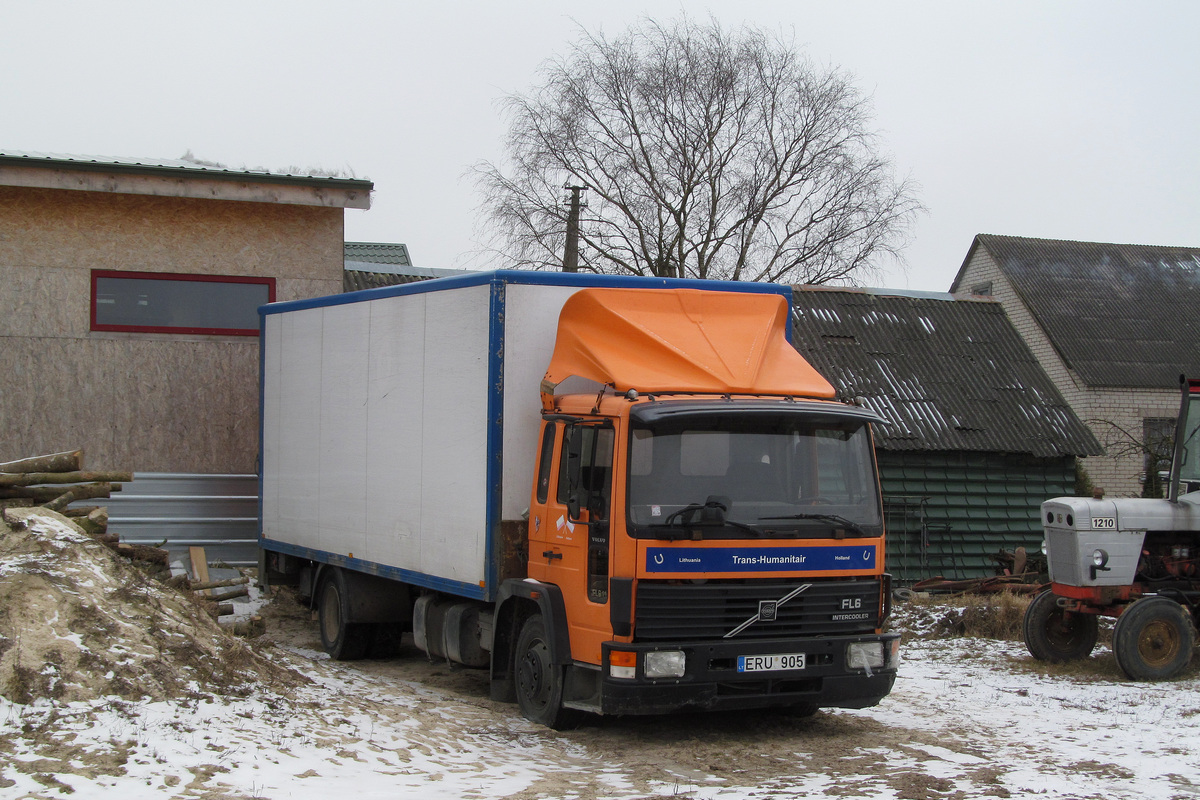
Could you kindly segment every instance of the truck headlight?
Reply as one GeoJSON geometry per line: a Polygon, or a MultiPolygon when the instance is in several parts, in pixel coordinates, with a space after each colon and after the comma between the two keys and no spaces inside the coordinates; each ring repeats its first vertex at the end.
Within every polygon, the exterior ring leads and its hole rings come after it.
{"type": "Polygon", "coordinates": [[[1092,555],[1092,564],[1097,568],[1102,568],[1107,565],[1109,558],[1107,552],[1102,549],[1096,549],[1092,555]]]}
{"type": "Polygon", "coordinates": [[[882,669],[885,663],[883,642],[855,642],[847,645],[846,656],[846,664],[848,669],[861,669],[869,672],[873,669],[882,669]]]}
{"type": "Polygon", "coordinates": [[[649,679],[666,678],[679,678],[685,674],[686,658],[683,651],[654,651],[645,653],[643,666],[645,677],[649,679]]]}

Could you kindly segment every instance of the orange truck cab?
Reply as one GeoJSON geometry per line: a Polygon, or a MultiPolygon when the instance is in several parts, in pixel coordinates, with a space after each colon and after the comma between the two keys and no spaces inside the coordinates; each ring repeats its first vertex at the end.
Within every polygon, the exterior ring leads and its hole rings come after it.
{"type": "MultiPolygon", "coordinates": [[[[327,649],[336,657],[362,655],[383,631],[405,629],[428,654],[491,670],[493,698],[517,702],[524,716],[557,729],[577,721],[579,713],[642,714],[709,709],[860,707],[874,705],[892,689],[899,660],[899,636],[882,630],[890,609],[882,507],[871,436],[874,413],[834,399],[834,390],[787,341],[789,302],[778,288],[500,273],[491,279],[488,390],[502,396],[489,439],[504,445],[482,449],[488,510],[477,583],[416,569],[436,563],[439,543],[413,526],[405,509],[343,542],[332,528],[323,546],[289,542],[288,523],[270,516],[282,504],[287,407],[294,399],[274,397],[289,381],[273,374],[304,348],[286,345],[272,358],[273,340],[287,337],[287,316],[273,333],[272,306],[265,309],[263,572],[274,580],[292,581],[315,601],[327,649]],[[539,387],[508,383],[538,361],[545,367],[539,387]],[[545,334],[545,309],[554,309],[552,347],[545,334]],[[370,559],[353,555],[348,540],[359,541],[370,559]],[[408,531],[409,543],[375,530],[408,531]],[[523,486],[523,509],[507,501],[523,486]],[[502,287],[503,314],[497,315],[496,284],[502,287]]],[[[436,427],[447,451],[470,437],[466,424],[459,430],[436,427]]],[[[421,374],[428,376],[432,336],[425,336],[421,374]]],[[[295,405],[321,420],[320,404],[299,400],[295,405]]],[[[459,554],[480,538],[456,533],[459,554]]],[[[433,466],[406,472],[430,483],[433,466]]],[[[384,317],[381,304],[369,314],[365,330],[384,317]]],[[[368,410],[383,386],[361,399],[368,410]]],[[[363,303],[395,297],[364,293],[363,303]]],[[[444,503],[421,517],[450,513],[444,503]]],[[[306,483],[293,463],[288,477],[306,483]]],[[[313,303],[282,309],[312,312],[313,303]]],[[[357,409],[357,396],[337,400],[357,409]]]]}

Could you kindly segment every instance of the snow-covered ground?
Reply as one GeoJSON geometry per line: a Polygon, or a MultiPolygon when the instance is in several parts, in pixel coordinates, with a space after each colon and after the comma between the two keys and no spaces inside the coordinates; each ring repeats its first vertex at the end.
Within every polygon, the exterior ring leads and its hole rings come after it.
{"type": "MultiPolygon", "coordinates": [[[[1050,677],[1035,667],[1019,643],[957,639],[912,642],[893,694],[873,710],[823,712],[806,721],[773,714],[706,715],[596,721],[576,731],[558,734],[523,721],[513,707],[490,702],[482,674],[454,671],[411,655],[397,663],[336,664],[296,643],[274,648],[274,657],[295,666],[312,680],[286,697],[267,695],[230,699],[200,694],[183,701],[131,702],[112,699],[57,705],[44,700],[23,706],[0,700],[0,797],[99,797],[296,798],[346,795],[366,798],[769,798],[802,797],[875,798],[1180,798],[1200,796],[1200,677],[1159,684],[1134,684],[1111,676],[1050,677]]],[[[1093,659],[1112,660],[1100,650],[1093,659]]]]}
{"type": "Polygon", "coordinates": [[[335,663],[322,654],[311,614],[284,591],[265,606],[254,596],[239,610],[260,612],[266,630],[250,647],[218,626],[193,598],[146,576],[54,512],[9,510],[0,524],[0,798],[329,798],[651,798],[769,799],[797,797],[931,799],[1036,797],[1171,800],[1200,796],[1200,670],[1194,667],[1176,682],[1149,684],[1126,682],[1103,646],[1079,668],[1048,670],[1032,660],[1020,643],[980,638],[935,638],[931,633],[959,613],[939,604],[904,604],[895,622],[906,635],[905,660],[893,693],[874,709],[824,711],[808,719],[773,712],[592,719],[577,731],[557,733],[522,720],[515,707],[490,701],[486,673],[431,662],[408,646],[397,660],[335,663]]]}

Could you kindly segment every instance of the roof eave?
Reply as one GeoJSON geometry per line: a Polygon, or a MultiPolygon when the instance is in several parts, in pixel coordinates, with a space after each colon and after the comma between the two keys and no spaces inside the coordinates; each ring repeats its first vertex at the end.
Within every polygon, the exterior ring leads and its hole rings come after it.
{"type": "Polygon", "coordinates": [[[331,177],[289,175],[199,167],[195,168],[99,161],[0,155],[0,186],[10,186],[213,199],[220,199],[369,209],[373,183],[368,180],[331,177]]]}

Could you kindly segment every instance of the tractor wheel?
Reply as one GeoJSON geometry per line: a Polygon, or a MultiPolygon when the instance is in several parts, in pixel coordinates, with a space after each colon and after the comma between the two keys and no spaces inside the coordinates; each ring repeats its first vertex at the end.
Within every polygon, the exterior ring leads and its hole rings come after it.
{"type": "Polygon", "coordinates": [[[1098,619],[1096,615],[1070,612],[1058,606],[1057,597],[1053,592],[1047,591],[1038,595],[1029,605],[1023,619],[1023,637],[1028,650],[1038,660],[1054,663],[1086,658],[1094,649],[1098,636],[1098,619]]]}
{"type": "Polygon", "coordinates": [[[526,620],[517,639],[514,669],[517,700],[522,713],[526,718],[555,730],[562,730],[576,727],[580,720],[579,712],[562,707],[562,698],[564,685],[563,666],[552,663],[544,621],[540,614],[535,614],[526,620]]]}
{"type": "Polygon", "coordinates": [[[1145,597],[1134,602],[1118,617],[1113,633],[1113,651],[1119,666],[1130,679],[1148,681],[1169,679],[1179,674],[1189,664],[1195,640],[1190,619],[1180,604],[1164,597],[1145,597]]]}

